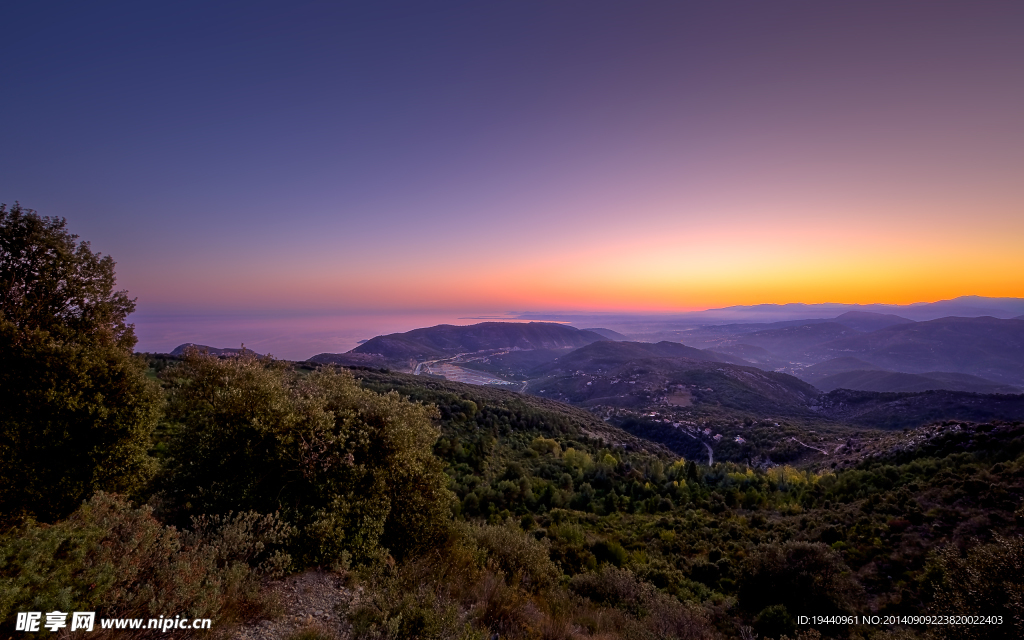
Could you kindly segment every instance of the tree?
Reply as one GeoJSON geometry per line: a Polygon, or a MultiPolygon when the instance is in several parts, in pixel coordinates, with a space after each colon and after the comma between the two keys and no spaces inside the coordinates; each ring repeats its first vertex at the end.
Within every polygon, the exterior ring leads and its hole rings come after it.
{"type": "Polygon", "coordinates": [[[46,331],[58,338],[115,344],[130,353],[135,344],[133,326],[126,324],[126,318],[135,308],[135,302],[123,291],[114,291],[115,278],[113,258],[91,252],[89,242],[76,242],[78,236],[68,233],[65,218],[42,217],[16,203],[12,208],[0,204],[0,292],[0,310],[7,321],[20,331],[46,331]]]}
{"type": "Polygon", "coordinates": [[[277,511],[298,530],[294,554],[302,564],[330,564],[343,560],[347,554],[357,561],[372,558],[388,551],[398,557],[433,546],[444,536],[454,498],[446,488],[448,480],[432,450],[440,432],[432,421],[438,417],[436,408],[402,399],[396,392],[380,394],[361,388],[351,375],[324,368],[304,376],[278,362],[260,358],[249,352],[223,359],[193,349],[187,351],[181,364],[162,373],[169,386],[167,412],[172,428],[171,457],[163,483],[165,500],[183,523],[189,515],[249,510],[265,513],[277,511]]]}
{"type": "Polygon", "coordinates": [[[132,356],[135,339],[133,327],[125,321],[136,305],[124,291],[115,291],[114,260],[91,251],[89,243],[68,232],[65,219],[44,217],[17,204],[10,208],[0,204],[0,522],[15,522],[27,516],[50,522],[67,515],[97,490],[129,494],[141,488],[152,474],[153,464],[147,453],[160,402],[158,390],[145,376],[144,365],[132,356]]]}

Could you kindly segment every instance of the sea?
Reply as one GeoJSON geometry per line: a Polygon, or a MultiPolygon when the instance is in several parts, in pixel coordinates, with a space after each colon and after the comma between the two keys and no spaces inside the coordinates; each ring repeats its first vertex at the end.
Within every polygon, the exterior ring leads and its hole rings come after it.
{"type": "Polygon", "coordinates": [[[298,314],[253,313],[239,314],[169,314],[135,313],[128,320],[135,325],[137,340],[136,352],[168,353],[179,345],[190,343],[218,348],[238,348],[243,345],[254,352],[285,360],[303,361],[319,353],[343,353],[374,337],[442,324],[465,325],[488,321],[525,322],[511,314],[461,312],[402,312],[398,313],[344,313],[298,314]]]}

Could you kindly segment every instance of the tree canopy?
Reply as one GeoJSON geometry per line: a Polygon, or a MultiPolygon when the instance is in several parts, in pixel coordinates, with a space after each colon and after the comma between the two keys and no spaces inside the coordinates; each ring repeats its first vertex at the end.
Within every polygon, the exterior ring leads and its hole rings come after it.
{"type": "Polygon", "coordinates": [[[159,391],[145,378],[144,365],[131,356],[136,336],[126,318],[135,308],[125,291],[115,291],[114,260],[91,251],[90,246],[67,231],[65,219],[44,217],[17,204],[10,208],[0,204],[0,521],[16,521],[28,515],[48,522],[66,516],[97,490],[127,493],[140,489],[152,474],[153,464],[147,453],[160,402],[159,391]]]}
{"type": "Polygon", "coordinates": [[[111,342],[130,352],[135,344],[134,328],[126,323],[127,316],[135,310],[135,301],[124,291],[115,291],[115,263],[111,257],[92,252],[89,243],[68,232],[65,219],[60,217],[44,217],[16,203],[13,207],[0,206],[0,311],[6,321],[22,332],[45,331],[63,340],[102,342],[111,342]]]}

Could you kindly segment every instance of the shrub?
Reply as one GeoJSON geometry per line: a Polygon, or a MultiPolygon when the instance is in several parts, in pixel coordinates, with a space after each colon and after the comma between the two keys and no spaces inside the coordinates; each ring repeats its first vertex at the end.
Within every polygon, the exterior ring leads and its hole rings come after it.
{"type": "Polygon", "coordinates": [[[778,604],[764,608],[755,618],[754,623],[755,628],[766,637],[777,637],[794,633],[796,629],[795,621],[790,613],[784,605],[778,604]]]}
{"type": "Polygon", "coordinates": [[[235,513],[230,513],[223,516],[200,516],[192,519],[192,530],[186,533],[184,540],[192,546],[205,545],[211,552],[218,568],[225,568],[235,565],[251,566],[259,575],[269,578],[281,578],[291,565],[291,557],[282,549],[294,534],[294,529],[281,521],[277,514],[269,515],[252,512],[235,513]]]}
{"type": "Polygon", "coordinates": [[[621,566],[627,562],[628,558],[628,552],[624,549],[620,543],[616,541],[600,540],[593,546],[593,552],[599,562],[612,564],[616,566],[621,566]]]}
{"type": "Polygon", "coordinates": [[[995,535],[992,544],[975,544],[963,555],[954,545],[935,552],[929,562],[926,579],[935,595],[929,610],[937,614],[941,611],[955,611],[963,615],[1003,616],[1003,625],[955,626],[933,628],[933,634],[938,638],[954,638],[968,640],[986,638],[1020,638],[1024,632],[1024,538],[995,535]]]}
{"type": "Polygon", "coordinates": [[[263,568],[286,566],[288,559],[266,547],[272,539],[280,541],[281,526],[273,517],[242,513],[216,523],[208,522],[204,530],[185,534],[159,523],[147,507],[135,508],[113,495],[98,493],[64,521],[49,526],[29,523],[0,537],[0,619],[8,619],[14,610],[96,611],[98,617],[154,617],[180,614],[192,617],[230,617],[257,605],[260,573],[245,562],[266,553],[274,560],[263,568]]]}
{"type": "Polygon", "coordinates": [[[688,602],[682,602],[659,592],[655,597],[648,616],[642,620],[643,626],[653,640],[710,640],[720,637],[713,630],[708,613],[697,604],[688,602]]]}
{"type": "Polygon", "coordinates": [[[368,640],[467,640],[480,638],[480,633],[473,633],[471,623],[460,604],[473,602],[469,595],[479,577],[479,550],[465,544],[470,541],[454,534],[434,553],[413,559],[399,565],[382,564],[374,565],[365,576],[365,590],[349,614],[356,636],[368,640]]]}
{"type": "Polygon", "coordinates": [[[630,569],[605,566],[602,570],[596,573],[581,574],[574,576],[570,582],[571,589],[578,594],[595,602],[623,609],[636,616],[645,616],[654,602],[657,591],[650,583],[639,581],[630,569]]]}
{"type": "Polygon", "coordinates": [[[600,572],[574,576],[570,582],[570,588],[576,593],[596,603],[614,607],[628,613],[636,620],[637,624],[624,626],[624,637],[639,638],[685,640],[709,639],[715,637],[706,612],[696,604],[682,602],[657,590],[652,584],[639,580],[630,570],[605,566],[600,572]]]}
{"type": "Polygon", "coordinates": [[[298,528],[293,549],[303,565],[345,563],[349,555],[359,562],[392,553],[399,557],[433,546],[445,535],[453,499],[439,461],[431,453],[439,432],[431,421],[438,416],[434,408],[404,400],[394,393],[379,394],[360,388],[350,374],[321,369],[303,377],[281,364],[246,353],[236,357],[221,359],[193,350],[187,352],[182,363],[163,372],[169,387],[168,416],[172,423],[171,456],[163,483],[165,501],[179,521],[192,514],[223,514],[234,510],[280,511],[284,519],[298,528]]]}
{"type": "Polygon", "coordinates": [[[517,577],[523,586],[531,590],[539,590],[551,585],[559,577],[559,571],[550,558],[548,545],[534,538],[514,524],[496,525],[468,525],[468,532],[493,566],[511,579],[517,577]]]}

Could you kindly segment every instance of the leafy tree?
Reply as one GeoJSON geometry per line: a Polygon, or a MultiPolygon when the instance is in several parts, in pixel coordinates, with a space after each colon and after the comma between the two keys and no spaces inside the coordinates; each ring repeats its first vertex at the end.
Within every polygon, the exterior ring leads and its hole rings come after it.
{"type": "Polygon", "coordinates": [[[437,417],[435,408],[406,400],[394,392],[380,394],[361,388],[349,374],[324,369],[302,376],[288,366],[244,352],[236,357],[222,359],[190,349],[179,366],[168,368],[163,375],[169,386],[168,416],[173,426],[165,494],[169,504],[177,506],[181,516],[252,509],[261,512],[278,511],[299,530],[295,548],[298,559],[307,564],[340,562],[349,554],[359,561],[387,551],[399,556],[429,547],[443,538],[454,499],[446,487],[448,479],[431,450],[440,432],[431,422],[437,417]]]}
{"type": "Polygon", "coordinates": [[[135,305],[124,291],[115,291],[114,260],[91,251],[90,246],[67,231],[65,219],[43,217],[16,204],[10,208],[0,204],[0,521],[14,522],[29,515],[48,522],[72,513],[79,503],[97,490],[130,493],[142,487],[153,471],[152,462],[147,453],[160,402],[158,391],[145,377],[143,364],[131,356],[135,341],[133,326],[125,322],[135,305]]]}
{"type": "Polygon", "coordinates": [[[3,295],[0,299],[0,310],[8,322],[21,331],[46,331],[58,338],[110,342],[130,351],[135,345],[133,326],[126,323],[126,318],[135,308],[135,301],[128,298],[126,291],[115,291],[115,263],[111,257],[92,252],[88,242],[76,242],[78,236],[67,232],[65,218],[40,217],[35,211],[15,205],[9,209],[0,204],[0,285],[3,295]]]}

